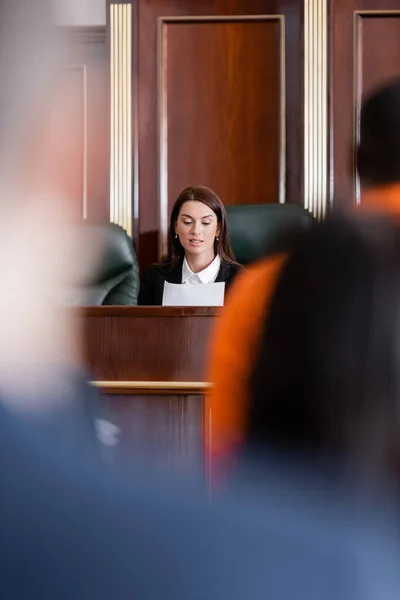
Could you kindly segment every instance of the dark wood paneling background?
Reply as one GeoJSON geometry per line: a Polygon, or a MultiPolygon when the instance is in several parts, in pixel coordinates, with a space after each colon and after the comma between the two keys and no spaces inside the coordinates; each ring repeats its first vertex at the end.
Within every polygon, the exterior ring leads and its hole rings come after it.
{"type": "Polygon", "coordinates": [[[120,443],[116,451],[118,460],[128,459],[133,456],[157,461],[158,465],[168,466],[191,473],[204,473],[204,392],[201,388],[204,381],[204,363],[206,356],[211,327],[219,309],[202,308],[132,307],[96,307],[86,309],[83,314],[76,310],[77,318],[82,319],[87,359],[92,378],[97,382],[109,382],[101,390],[108,406],[111,421],[121,429],[120,443]],[[201,384],[186,389],[182,382],[201,384]],[[152,382],[165,382],[161,388],[152,387],[152,382]],[[121,382],[126,382],[126,389],[122,388],[121,382]],[[149,383],[147,390],[144,381],[149,383]]]}
{"type": "Polygon", "coordinates": [[[187,21],[164,22],[162,27],[164,43],[160,59],[160,67],[164,72],[161,101],[166,107],[167,134],[166,139],[166,168],[168,176],[168,213],[181,190],[192,183],[204,182],[219,193],[226,204],[261,203],[276,203],[279,198],[280,168],[281,70],[281,24],[280,19],[247,21],[191,21],[189,16],[187,21]]]}
{"type": "MultiPolygon", "coordinates": [[[[279,196],[280,154],[279,126],[280,82],[280,32],[278,20],[231,21],[229,17],[284,15],[285,79],[285,195],[288,202],[303,204],[303,19],[304,3],[296,0],[137,0],[133,5],[134,34],[133,45],[134,148],[138,161],[136,188],[138,192],[138,211],[134,229],[137,234],[135,241],[142,269],[157,259],[160,218],[158,130],[162,124],[165,129],[164,146],[167,180],[166,203],[170,208],[181,188],[193,183],[203,183],[214,188],[226,204],[276,202],[279,196]],[[160,17],[185,19],[164,23],[164,44],[158,56],[157,31],[160,17]],[[159,120],[158,98],[164,101],[164,121],[159,120]],[[218,17],[217,21],[194,20],[206,16],[218,17]],[[162,90],[158,78],[160,66],[164,76],[162,90]]],[[[377,85],[400,73],[400,16],[393,11],[400,11],[400,0],[331,0],[329,4],[330,156],[330,176],[336,205],[349,206],[354,202],[353,152],[356,102],[377,85]],[[358,18],[358,27],[354,27],[354,11],[373,11],[358,18]]],[[[74,55],[69,64],[86,65],[88,80],[87,108],[88,112],[88,219],[109,220],[109,61],[106,30],[102,28],[64,28],[74,39],[74,55]]],[[[69,166],[79,177],[67,182],[79,208],[82,194],[82,89],[80,72],[76,69],[69,72],[75,91],[71,110],[75,115],[76,164],[69,166]]]]}
{"type": "Polygon", "coordinates": [[[157,307],[151,308],[133,307],[95,307],[86,310],[84,320],[84,335],[88,362],[95,380],[106,381],[165,381],[198,382],[204,381],[204,367],[210,331],[216,310],[207,308],[175,308],[157,307]]]}
{"type": "MultiPolygon", "coordinates": [[[[279,30],[277,21],[265,22],[235,23],[227,21],[203,24],[188,22],[167,25],[167,42],[164,48],[166,84],[162,94],[166,102],[168,166],[168,206],[172,204],[181,188],[194,183],[208,185],[215,188],[225,203],[277,202],[279,175],[278,109],[280,89],[279,62],[279,30]]],[[[286,79],[286,136],[285,140],[286,172],[285,182],[286,200],[302,203],[302,4],[294,0],[137,0],[136,5],[136,44],[138,108],[137,115],[139,167],[139,201],[138,246],[141,268],[157,259],[157,242],[159,231],[158,170],[158,93],[157,28],[159,17],[171,17],[263,15],[285,15],[286,79]]]]}
{"type": "Polygon", "coordinates": [[[331,4],[332,37],[331,42],[332,106],[330,123],[333,134],[333,178],[335,191],[334,196],[336,206],[348,207],[356,202],[356,193],[354,165],[355,136],[357,113],[357,108],[368,93],[381,84],[400,74],[400,0],[333,0],[331,4]],[[356,11],[372,11],[356,16],[356,11]]]}

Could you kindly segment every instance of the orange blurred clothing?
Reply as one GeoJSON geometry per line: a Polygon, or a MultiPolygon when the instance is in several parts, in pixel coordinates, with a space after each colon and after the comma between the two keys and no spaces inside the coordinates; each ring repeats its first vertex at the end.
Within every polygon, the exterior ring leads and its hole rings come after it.
{"type": "MultiPolygon", "coordinates": [[[[221,316],[217,321],[213,334],[208,359],[207,380],[214,384],[206,400],[206,447],[209,461],[214,460],[213,469],[218,468],[215,461],[229,457],[236,448],[240,447],[245,434],[249,402],[249,393],[248,384],[264,323],[264,318],[273,295],[276,282],[286,258],[284,255],[262,260],[248,268],[238,276],[231,289],[221,316]]],[[[367,190],[362,195],[362,209],[400,216],[400,184],[367,190]]]]}
{"type": "Polygon", "coordinates": [[[361,203],[358,209],[368,210],[372,211],[400,216],[400,184],[393,184],[391,185],[383,186],[379,188],[372,188],[369,190],[362,193],[361,203]]]}
{"type": "Polygon", "coordinates": [[[248,403],[248,382],[261,333],[260,329],[263,325],[263,317],[268,307],[268,303],[272,296],[276,281],[286,257],[283,255],[261,261],[251,266],[241,273],[233,284],[227,299],[221,316],[217,321],[212,338],[208,366],[208,380],[214,384],[207,397],[206,442],[208,456],[223,458],[241,443],[245,427],[248,403]]]}

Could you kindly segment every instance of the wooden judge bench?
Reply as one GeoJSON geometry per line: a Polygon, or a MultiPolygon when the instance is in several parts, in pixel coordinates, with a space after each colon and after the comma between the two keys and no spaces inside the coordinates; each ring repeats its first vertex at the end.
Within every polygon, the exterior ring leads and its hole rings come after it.
{"type": "Polygon", "coordinates": [[[211,328],[219,309],[210,308],[127,307],[91,307],[84,311],[84,329],[87,359],[94,383],[105,397],[112,421],[121,429],[120,442],[117,452],[125,458],[142,455],[156,459],[158,464],[191,470],[204,466],[205,407],[204,396],[209,385],[205,380],[205,362],[211,328]]]}

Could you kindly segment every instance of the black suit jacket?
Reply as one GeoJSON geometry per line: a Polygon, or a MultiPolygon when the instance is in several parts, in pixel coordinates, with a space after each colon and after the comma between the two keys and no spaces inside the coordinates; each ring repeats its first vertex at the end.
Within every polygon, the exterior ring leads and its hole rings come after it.
{"type": "MultiPolygon", "coordinates": [[[[180,284],[182,280],[182,262],[179,266],[171,270],[159,265],[154,265],[147,269],[141,283],[138,299],[138,305],[155,306],[161,306],[163,297],[164,283],[180,284]]],[[[225,282],[226,288],[227,289],[237,274],[243,267],[228,263],[221,263],[220,269],[217,277],[216,282],[225,282]]]]}

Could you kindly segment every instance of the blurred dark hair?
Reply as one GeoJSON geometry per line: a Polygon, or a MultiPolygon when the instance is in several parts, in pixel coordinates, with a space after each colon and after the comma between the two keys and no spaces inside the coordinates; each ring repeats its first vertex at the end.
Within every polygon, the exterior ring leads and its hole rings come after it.
{"type": "Polygon", "coordinates": [[[179,238],[175,238],[175,225],[182,207],[185,202],[190,201],[198,201],[203,203],[216,214],[220,232],[218,238],[214,242],[215,255],[219,255],[222,262],[234,264],[237,264],[231,246],[230,238],[228,229],[226,211],[222,202],[216,193],[207,187],[203,186],[191,186],[184,189],[179,195],[175,203],[171,213],[168,237],[168,250],[167,255],[161,263],[165,267],[174,268],[183,261],[185,253],[184,249],[180,242],[179,238]]]}
{"type": "Polygon", "coordinates": [[[349,220],[337,217],[313,228],[289,259],[282,273],[272,300],[252,378],[252,403],[248,428],[248,448],[253,451],[273,448],[316,456],[328,456],[333,453],[362,458],[369,464],[382,465],[393,449],[396,453],[400,439],[399,353],[400,347],[400,225],[383,217],[365,217],[355,220],[349,220]]]}
{"type": "Polygon", "coordinates": [[[360,120],[360,141],[357,150],[357,168],[361,183],[369,185],[382,185],[400,182],[400,79],[397,79],[380,88],[367,98],[362,105],[360,120]]]}

